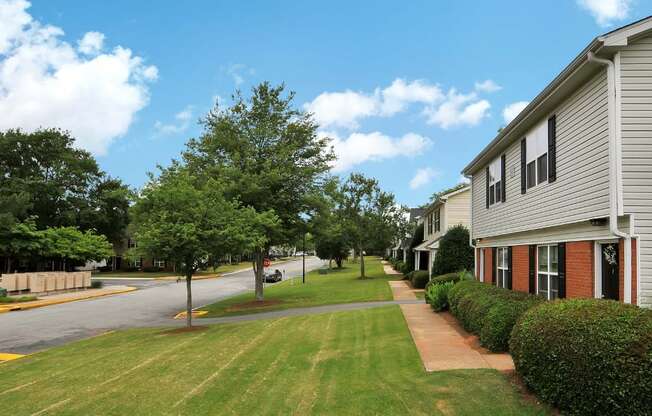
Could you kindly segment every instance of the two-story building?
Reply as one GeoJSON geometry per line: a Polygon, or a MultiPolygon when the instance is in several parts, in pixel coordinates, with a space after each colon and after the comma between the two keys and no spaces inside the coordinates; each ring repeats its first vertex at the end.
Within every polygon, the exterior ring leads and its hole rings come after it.
{"type": "Polygon", "coordinates": [[[439,247],[439,241],[449,228],[458,225],[463,225],[468,228],[470,223],[471,213],[470,205],[471,203],[471,190],[470,186],[464,186],[441,195],[426,208],[423,215],[424,237],[423,242],[414,248],[415,262],[415,270],[427,270],[431,274],[433,262],[437,251],[439,247]]]}
{"type": "Polygon", "coordinates": [[[550,299],[580,297],[610,298],[649,307],[652,303],[652,16],[596,38],[512,121],[464,168],[463,173],[472,180],[472,210],[471,243],[476,249],[476,276],[482,281],[515,290],[540,294],[550,299]]]}

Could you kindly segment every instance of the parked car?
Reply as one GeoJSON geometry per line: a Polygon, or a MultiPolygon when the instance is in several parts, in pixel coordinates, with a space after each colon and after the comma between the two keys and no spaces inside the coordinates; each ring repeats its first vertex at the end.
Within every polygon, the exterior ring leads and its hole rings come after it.
{"type": "Polygon", "coordinates": [[[282,280],[282,272],[277,269],[273,272],[265,272],[264,275],[264,279],[266,283],[273,283],[278,282],[282,280]]]}

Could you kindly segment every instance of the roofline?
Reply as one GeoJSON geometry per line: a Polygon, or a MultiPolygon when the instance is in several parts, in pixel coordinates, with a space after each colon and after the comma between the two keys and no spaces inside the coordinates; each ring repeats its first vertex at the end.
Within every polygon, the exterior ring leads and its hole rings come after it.
{"type": "Polygon", "coordinates": [[[439,205],[443,205],[444,201],[445,202],[451,197],[463,192],[469,191],[470,189],[470,183],[462,188],[456,190],[443,195],[439,197],[436,201],[429,205],[425,208],[424,213],[428,212],[429,211],[433,208],[439,205]]]}
{"type": "Polygon", "coordinates": [[[647,21],[652,21],[652,16],[647,17],[596,37],[550,82],[508,125],[501,130],[498,134],[462,171],[463,175],[470,176],[476,169],[478,164],[489,154],[515,129],[528,119],[533,110],[545,102],[551,94],[555,91],[578,70],[584,66],[588,61],[587,56],[588,52],[592,52],[596,54],[605,44],[606,40],[608,43],[610,37],[614,37],[638,25],[642,25],[647,21]]]}

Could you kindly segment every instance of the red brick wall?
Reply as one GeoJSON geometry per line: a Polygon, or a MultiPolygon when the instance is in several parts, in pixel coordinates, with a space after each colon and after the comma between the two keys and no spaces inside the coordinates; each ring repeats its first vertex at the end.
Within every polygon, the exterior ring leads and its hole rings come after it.
{"type": "Polygon", "coordinates": [[[594,297],[594,261],[593,250],[594,246],[592,241],[582,241],[578,242],[570,242],[566,243],[566,298],[590,298],[594,297]]]}
{"type": "Polygon", "coordinates": [[[492,256],[492,248],[484,248],[484,257],[485,255],[484,262],[484,282],[490,284],[491,284],[492,278],[493,259],[492,256]]]}
{"type": "Polygon", "coordinates": [[[529,245],[512,246],[512,289],[516,291],[527,292],[529,291],[529,245]]]}
{"type": "MultiPolygon", "coordinates": [[[[636,260],[637,252],[636,240],[633,238],[631,242],[632,246],[632,254],[631,258],[632,266],[631,265],[632,273],[632,285],[631,283],[632,293],[631,300],[632,304],[636,304],[637,280],[637,264],[636,260]]],[[[624,302],[624,295],[625,293],[624,288],[624,261],[625,257],[624,252],[624,239],[620,239],[619,244],[619,300],[624,302]]]]}

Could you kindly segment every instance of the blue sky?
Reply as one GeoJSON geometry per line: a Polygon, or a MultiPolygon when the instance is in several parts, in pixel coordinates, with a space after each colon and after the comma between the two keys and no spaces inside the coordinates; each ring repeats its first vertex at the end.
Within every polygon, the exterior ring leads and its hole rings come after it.
{"type": "Polygon", "coordinates": [[[137,188],[146,181],[146,172],[177,157],[187,139],[201,133],[196,120],[208,111],[217,97],[225,101],[236,88],[246,90],[260,81],[283,82],[296,93],[296,104],[314,110],[324,133],[335,138],[342,159],[335,169],[344,176],[353,170],[378,178],[382,187],[395,193],[399,202],[413,206],[425,202],[433,192],[459,182],[462,167],[493,138],[498,128],[506,124],[503,112],[507,106],[532,99],[594,36],[648,15],[652,0],[572,0],[541,2],[504,1],[324,2],[113,1],[109,2],[41,1],[0,0],[0,67],[16,62],[14,76],[0,75],[0,90],[10,91],[11,96],[0,94],[1,128],[57,125],[71,130],[82,145],[95,153],[103,169],[137,188]]]}

